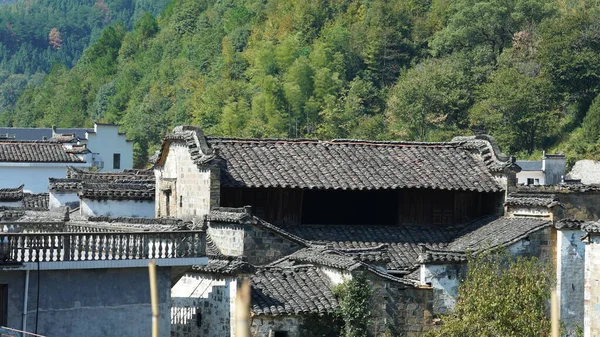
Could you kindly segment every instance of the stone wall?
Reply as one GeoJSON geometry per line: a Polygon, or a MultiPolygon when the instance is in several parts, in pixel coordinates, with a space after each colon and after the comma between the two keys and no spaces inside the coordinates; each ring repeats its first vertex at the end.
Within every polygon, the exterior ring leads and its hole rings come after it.
{"type": "Polygon", "coordinates": [[[208,228],[208,233],[222,254],[229,256],[244,256],[249,263],[256,265],[263,265],[274,261],[292,253],[303,247],[299,244],[274,232],[257,225],[243,225],[211,222],[208,228]]]}
{"type": "Polygon", "coordinates": [[[399,283],[367,272],[367,277],[372,287],[371,309],[372,317],[370,329],[373,336],[380,336],[387,332],[394,336],[416,337],[421,336],[432,328],[433,308],[433,295],[431,289],[427,288],[417,288],[399,283]]]}
{"type": "Polygon", "coordinates": [[[560,320],[564,324],[568,332],[572,333],[577,326],[583,327],[584,305],[584,290],[585,244],[581,239],[585,233],[578,228],[576,229],[565,229],[557,230],[557,290],[560,306],[560,320]]]}
{"type": "Polygon", "coordinates": [[[597,233],[589,233],[591,234],[585,248],[585,265],[584,276],[585,280],[584,285],[584,310],[585,314],[584,319],[584,337],[593,337],[600,336],[600,249],[600,235],[597,233]]]}
{"type": "Polygon", "coordinates": [[[521,187],[518,188],[518,192],[533,193],[542,193],[555,194],[558,199],[565,207],[557,207],[554,209],[555,219],[561,219],[565,218],[589,221],[600,219],[600,190],[587,189],[583,187],[579,188],[570,187],[565,185],[547,185],[549,186],[521,187]]]}
{"type": "Polygon", "coordinates": [[[187,273],[171,289],[171,337],[228,337],[234,335],[235,302],[237,283],[235,277],[198,273],[187,273]]]}
{"type": "Polygon", "coordinates": [[[274,336],[274,333],[278,331],[283,331],[287,332],[287,337],[309,337],[307,336],[302,336],[299,329],[303,321],[302,317],[298,316],[280,316],[276,317],[270,316],[254,316],[251,320],[251,335],[254,337],[270,337],[274,336]]]}
{"type": "MultiPolygon", "coordinates": [[[[28,292],[27,331],[36,331],[36,313],[38,314],[37,333],[46,336],[78,336],[95,337],[118,336],[150,336],[152,318],[148,274],[147,268],[129,268],[123,269],[49,270],[41,270],[38,283],[37,271],[30,271],[28,292]],[[39,302],[37,295],[39,285],[39,302]]],[[[0,274],[0,284],[8,284],[8,327],[21,330],[23,323],[23,311],[25,271],[9,271],[5,269],[0,274]]],[[[169,312],[170,298],[170,268],[157,268],[159,294],[160,326],[160,336],[164,337],[169,336],[170,328],[169,312]]]]}
{"type": "Polygon", "coordinates": [[[199,219],[210,211],[210,209],[220,204],[220,170],[215,167],[198,167],[193,161],[186,145],[181,143],[170,143],[167,156],[163,167],[155,168],[156,184],[156,208],[155,212],[157,217],[171,216],[190,220],[195,218],[199,219]],[[168,191],[169,195],[167,199],[165,186],[169,185],[174,188],[168,191]],[[167,200],[169,201],[169,211],[166,211],[167,200]]]}

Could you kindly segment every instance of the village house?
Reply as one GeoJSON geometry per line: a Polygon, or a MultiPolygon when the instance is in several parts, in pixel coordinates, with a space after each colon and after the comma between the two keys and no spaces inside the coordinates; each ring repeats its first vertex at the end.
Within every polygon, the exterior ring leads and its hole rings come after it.
{"type": "MultiPolygon", "coordinates": [[[[340,140],[329,141],[276,139],[268,140],[206,137],[199,128],[178,127],[166,137],[155,166],[156,184],[156,215],[178,217],[205,223],[210,256],[217,266],[211,269],[196,268],[173,287],[173,300],[185,298],[197,308],[186,307],[184,311],[201,314],[202,321],[180,318],[173,331],[174,336],[208,336],[215,331],[232,331],[231,321],[227,318],[234,303],[226,297],[233,281],[244,275],[255,281],[252,291],[252,311],[261,320],[253,321],[253,331],[259,335],[300,336],[302,327],[316,312],[294,311],[294,302],[274,290],[282,287],[292,291],[281,278],[301,284],[309,271],[330,287],[342,279],[326,269],[327,263],[317,259],[325,252],[358,261],[402,284],[387,296],[389,303],[381,298],[372,298],[374,309],[386,304],[386,309],[375,314],[371,328],[373,333],[381,335],[391,324],[398,335],[417,336],[431,328],[434,316],[453,310],[459,281],[468,253],[492,247],[504,247],[514,254],[536,256],[545,261],[553,261],[555,222],[571,212],[569,201],[560,201],[551,195],[538,196],[515,190],[518,167],[511,158],[503,156],[490,137],[458,137],[448,143],[423,143],[340,140]],[[259,299],[267,296],[284,309],[276,312],[260,310],[259,299]],[[306,266],[276,262],[292,260],[300,252],[314,252],[306,266]],[[255,268],[252,273],[245,266],[238,276],[232,266],[248,264],[255,268]],[[224,306],[230,310],[220,311],[202,309],[224,306]],[[268,282],[260,274],[269,273],[268,282]],[[414,304],[404,308],[401,303],[414,304]],[[190,291],[202,287],[202,292],[190,291]]],[[[308,302],[325,300],[330,295],[324,293],[310,297],[308,302]]],[[[352,277],[352,273],[342,268],[337,272],[352,277]]],[[[290,298],[302,298],[298,293],[290,298]]]]}
{"type": "Polygon", "coordinates": [[[48,179],[51,177],[65,177],[67,165],[68,166],[84,169],[89,169],[93,167],[92,153],[83,146],[75,146],[71,148],[67,148],[57,141],[9,141],[0,139],[0,188],[13,188],[23,183],[23,191],[30,193],[48,193],[48,179]]]}
{"type": "MultiPolygon", "coordinates": [[[[58,128],[54,127],[50,128],[0,128],[0,140],[25,141],[34,141],[53,140],[62,143],[65,147],[80,146],[84,145],[87,149],[91,151],[93,159],[93,167],[105,172],[119,171],[133,168],[133,141],[126,138],[126,134],[118,131],[119,126],[114,124],[95,123],[93,128],[58,128]]],[[[60,177],[63,175],[55,175],[52,177],[60,177]]]]}
{"type": "Polygon", "coordinates": [[[76,217],[66,209],[52,212],[11,207],[0,209],[0,304],[0,326],[50,336],[147,336],[151,334],[152,319],[147,266],[150,260],[156,260],[158,289],[160,337],[170,336],[170,288],[192,266],[206,265],[204,231],[182,221],[169,219],[114,218],[104,217],[76,217]]]}
{"type": "Polygon", "coordinates": [[[54,209],[66,206],[79,209],[79,213],[85,216],[139,217],[154,218],[155,179],[152,170],[138,170],[132,169],[115,172],[93,172],[67,167],[67,178],[49,178],[49,185],[50,208],[54,209]]]}
{"type": "Polygon", "coordinates": [[[523,185],[553,185],[560,184],[564,179],[566,167],[566,157],[562,154],[548,154],[544,152],[541,160],[517,160],[516,164],[522,169],[517,175],[518,184],[523,185]]]}

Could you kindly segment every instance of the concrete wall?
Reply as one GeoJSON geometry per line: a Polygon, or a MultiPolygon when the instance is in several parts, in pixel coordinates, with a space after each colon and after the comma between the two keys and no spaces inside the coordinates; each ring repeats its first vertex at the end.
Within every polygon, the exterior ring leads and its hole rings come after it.
{"type": "Polygon", "coordinates": [[[219,169],[210,167],[200,168],[194,163],[185,144],[179,143],[170,143],[164,166],[155,170],[156,182],[156,207],[155,212],[157,217],[173,216],[189,220],[196,218],[200,218],[209,212],[212,207],[219,206],[220,202],[220,184],[219,169]],[[164,191],[170,188],[170,195],[169,212],[166,211],[167,198],[164,191]]]}
{"type": "Polygon", "coordinates": [[[235,303],[237,284],[235,277],[196,273],[187,273],[171,289],[171,337],[228,337],[234,335],[235,327],[235,303]]]}
{"type": "MultiPolygon", "coordinates": [[[[146,268],[131,268],[127,269],[105,269],[41,271],[39,279],[40,291],[39,303],[37,300],[38,276],[36,271],[30,272],[28,295],[27,331],[36,331],[36,314],[39,308],[37,333],[47,336],[78,336],[95,337],[118,336],[135,336],[146,337],[151,335],[151,311],[148,272],[146,268]]],[[[8,306],[8,327],[22,330],[25,271],[6,271],[0,272],[0,284],[8,284],[9,293],[8,306]]],[[[160,336],[169,336],[170,330],[169,310],[170,300],[170,268],[157,268],[159,296],[160,323],[160,336]]]]}
{"type": "Polygon", "coordinates": [[[560,304],[560,319],[569,333],[572,333],[577,326],[583,327],[584,305],[584,283],[585,253],[585,244],[581,239],[585,232],[578,229],[562,229],[557,231],[557,292],[560,304]]]}
{"type": "Polygon", "coordinates": [[[545,184],[550,185],[560,184],[565,173],[566,167],[566,157],[556,157],[558,158],[551,157],[547,157],[543,159],[544,164],[545,184]]]}
{"type": "MultiPolygon", "coordinates": [[[[24,192],[35,193],[43,193],[48,192],[48,178],[52,177],[57,178],[66,178],[66,168],[69,163],[45,164],[21,163],[0,163],[0,188],[13,188],[24,183],[24,192]]],[[[91,167],[82,164],[70,165],[80,168],[91,167]]]]}
{"type": "Polygon", "coordinates": [[[94,128],[95,133],[87,133],[87,143],[88,149],[94,153],[98,153],[104,163],[104,167],[100,171],[104,172],[117,171],[133,168],[133,142],[127,140],[125,134],[118,134],[118,126],[114,125],[110,125],[96,124],[94,128]],[[120,154],[120,168],[114,169],[113,166],[113,154],[118,153],[120,154]]]}
{"type": "Polygon", "coordinates": [[[539,185],[545,185],[546,183],[545,179],[545,175],[543,171],[522,171],[518,173],[517,174],[517,183],[526,185],[527,184],[527,180],[528,178],[535,179],[539,179],[539,185]]]}
{"type": "Polygon", "coordinates": [[[79,207],[80,201],[79,196],[78,198],[77,192],[70,192],[50,191],[49,196],[49,207],[51,210],[56,209],[63,206],[67,206],[73,209],[79,207]]]}
{"type": "Polygon", "coordinates": [[[208,233],[222,254],[229,256],[244,256],[250,264],[261,265],[267,264],[292,253],[303,247],[301,245],[258,226],[250,225],[239,225],[222,223],[210,223],[208,229],[208,233]]]}
{"type": "Polygon", "coordinates": [[[595,337],[600,336],[600,249],[600,235],[593,233],[591,233],[589,240],[585,248],[585,266],[584,275],[585,279],[584,288],[584,310],[585,314],[584,319],[584,337],[595,337]]]}
{"type": "Polygon", "coordinates": [[[153,200],[101,200],[81,198],[80,209],[80,214],[87,216],[100,216],[123,217],[138,217],[153,218],[155,207],[153,200]]]}

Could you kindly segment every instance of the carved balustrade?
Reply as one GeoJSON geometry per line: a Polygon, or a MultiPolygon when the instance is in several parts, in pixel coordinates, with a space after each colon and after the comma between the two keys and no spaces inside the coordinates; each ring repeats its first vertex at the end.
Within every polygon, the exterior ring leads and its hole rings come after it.
{"type": "Polygon", "coordinates": [[[5,262],[35,262],[119,260],[180,258],[199,257],[205,257],[205,244],[204,231],[187,231],[155,232],[71,232],[49,233],[0,233],[0,259],[5,262]]]}

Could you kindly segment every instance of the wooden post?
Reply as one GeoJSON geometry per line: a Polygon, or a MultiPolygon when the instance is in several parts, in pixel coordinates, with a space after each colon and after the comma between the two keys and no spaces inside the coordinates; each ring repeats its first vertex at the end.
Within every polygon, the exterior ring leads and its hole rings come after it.
{"type": "Polygon", "coordinates": [[[152,320],[152,337],[159,337],[159,319],[158,294],[156,274],[156,265],[154,260],[151,260],[148,267],[149,269],[150,290],[151,296],[152,320]]]}
{"type": "Polygon", "coordinates": [[[237,288],[236,305],[236,337],[250,337],[250,328],[249,324],[250,314],[250,285],[249,280],[246,279],[241,281],[242,282],[241,287],[237,288]]]}
{"type": "Polygon", "coordinates": [[[552,290],[551,297],[551,336],[554,337],[559,337],[559,307],[557,294],[556,290],[552,290]]]}

